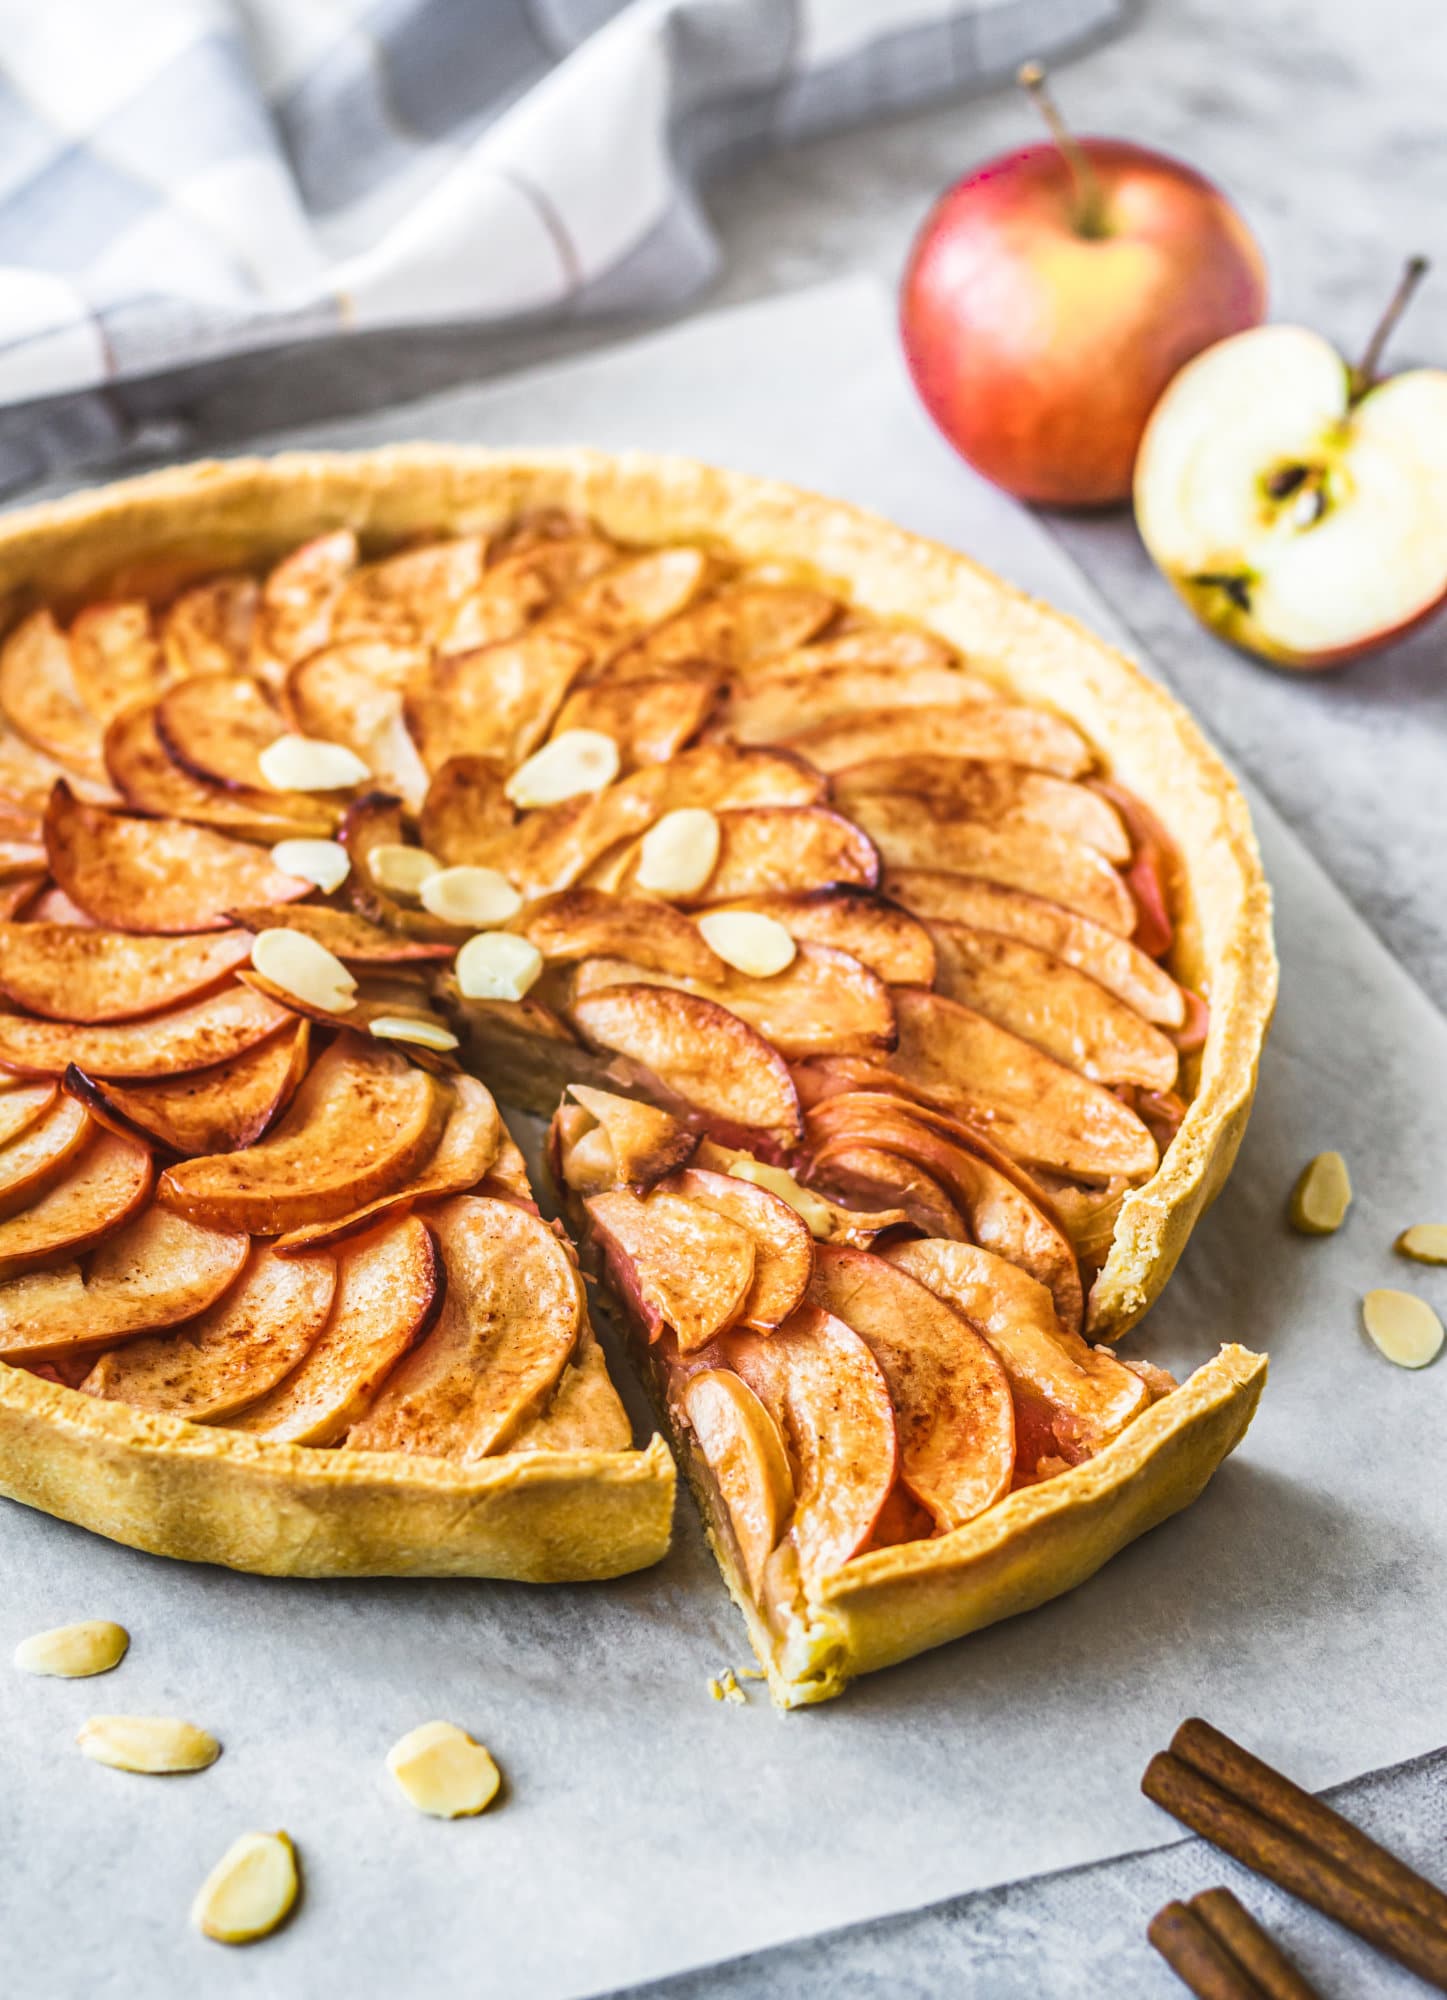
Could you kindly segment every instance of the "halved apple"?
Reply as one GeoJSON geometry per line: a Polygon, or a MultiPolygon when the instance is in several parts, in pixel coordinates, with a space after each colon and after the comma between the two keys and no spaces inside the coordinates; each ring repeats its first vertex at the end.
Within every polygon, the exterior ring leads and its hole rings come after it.
{"type": "Polygon", "coordinates": [[[424,666],[430,656],[421,649],[408,649],[400,655],[402,665],[396,684],[389,672],[379,671],[378,651],[385,653],[389,667],[396,666],[399,656],[394,650],[355,642],[325,649],[302,660],[287,673],[285,703],[300,733],[325,741],[339,743],[352,750],[370,772],[376,785],[401,797],[414,811],[420,804],[427,787],[426,771],[406,726],[401,677],[424,666]]]}
{"type": "Polygon", "coordinates": [[[170,678],[170,669],[155,634],[150,606],[142,600],[92,602],[77,614],[70,628],[70,654],[75,683],[85,706],[103,725],[137,703],[156,697],[170,678]]]}
{"type": "Polygon", "coordinates": [[[851,814],[854,800],[879,794],[926,803],[933,818],[955,817],[991,825],[1038,824],[1097,849],[1111,862],[1124,863],[1131,859],[1131,842],[1118,811],[1108,798],[1094,787],[1006,762],[926,755],[875,757],[835,774],[832,795],[840,809],[851,814]]]}
{"type": "Polygon", "coordinates": [[[1180,1059],[1171,1040],[1094,980],[1033,944],[960,925],[942,923],[934,926],[939,962],[938,991],[970,1007],[1042,1049],[1085,1076],[1108,1085],[1137,1084],[1156,1092],[1174,1088],[1180,1059]]]}
{"type": "Polygon", "coordinates": [[[319,943],[350,966],[362,968],[419,965],[452,959],[456,949],[452,941],[412,937],[384,927],[355,912],[309,903],[250,906],[227,912],[233,922],[252,935],[273,928],[293,929],[319,943]]]}
{"type": "Polygon", "coordinates": [[[92,1024],[121,1021],[187,1004],[220,986],[248,956],[249,940],[239,932],[172,938],[52,924],[28,922],[0,924],[0,989],[11,1002],[47,1019],[92,1024]]]}
{"type": "Polygon", "coordinates": [[[446,1282],[434,1235],[420,1218],[409,1216],[389,1222],[340,1253],[331,1315],[291,1371],[265,1394],[228,1419],[226,1428],[299,1445],[324,1446],[342,1441],[349,1427],[365,1417],[383,1383],[429,1330],[441,1309],[446,1282]]]}
{"type": "Polygon", "coordinates": [[[655,1105],[580,1084],[568,1085],[576,1106],[560,1106],[558,1120],[575,1108],[582,1116],[570,1131],[555,1123],[557,1143],[551,1146],[550,1159],[556,1180],[582,1195],[622,1186],[644,1189],[681,1167],[693,1154],[699,1142],[696,1135],[655,1105]]]}
{"type": "Polygon", "coordinates": [[[233,672],[192,676],[171,687],[154,705],[154,725],[161,744],[173,761],[202,782],[262,791],[268,786],[258,757],[285,732],[288,725],[252,674],[233,672]]]}
{"type": "Polygon", "coordinates": [[[329,838],[341,818],[339,806],[319,795],[227,789],[198,781],[170,758],[156,731],[154,706],[141,706],[116,717],[106,732],[104,751],[109,775],[127,805],[150,814],[195,822],[244,839],[273,843],[288,838],[329,838]]]}
{"type": "Polygon", "coordinates": [[[69,642],[49,610],[35,611],[10,633],[0,648],[0,712],[20,737],[39,751],[90,780],[104,783],[106,775],[102,752],[101,720],[86,706],[75,681],[69,642]]]}
{"type": "Polygon", "coordinates": [[[801,1573],[811,1579],[833,1574],[866,1544],[894,1483],[900,1460],[894,1409],[884,1375],[868,1347],[853,1330],[825,1310],[808,1303],[772,1335],[733,1333],[719,1341],[719,1355],[761,1400],[790,1445],[797,1498],[790,1533],[801,1573]]]}
{"type": "Polygon", "coordinates": [[[831,622],[839,608],[836,600],[807,587],[745,583],[722,589],[703,603],[653,631],[609,667],[611,678],[636,679],[642,670],[654,672],[673,662],[700,659],[731,669],[753,660],[784,654],[804,644],[831,622]]]}
{"type": "Polygon", "coordinates": [[[789,739],[804,731],[861,711],[874,712],[925,706],[946,708],[1001,700],[1000,692],[993,684],[946,665],[904,667],[863,665],[807,668],[801,671],[755,672],[732,691],[725,716],[731,740],[746,744],[765,744],[789,739]]]}
{"type": "Polygon", "coordinates": [[[277,1032],[289,1019],[283,1009],[239,985],[232,985],[204,999],[138,1021],[90,1026],[39,1020],[16,1014],[0,1014],[0,1064],[26,1074],[62,1077],[73,1064],[90,1076],[123,1079],[151,1079],[178,1075],[227,1061],[277,1032]]]}
{"type": "Polygon", "coordinates": [[[138,932],[172,935],[227,928],[226,909],[243,903],[292,901],[312,892],[312,883],[285,873],[254,847],[213,830],[176,819],[141,818],[81,801],[64,782],[57,784],[46,811],[45,834],[51,872],[64,892],[98,924],[138,932]]]}
{"type": "Polygon", "coordinates": [[[570,692],[556,716],[552,734],[574,729],[596,730],[608,736],[617,743],[623,771],[672,759],[704,726],[716,705],[723,683],[710,675],[671,675],[632,682],[599,681],[570,692]]]}
{"type": "Polygon", "coordinates": [[[630,960],[635,967],[721,984],[729,970],[709,947],[695,923],[668,904],[651,898],[616,895],[576,886],[530,903],[508,926],[528,938],[549,962],[566,962],[603,955],[630,960]]]}
{"type": "Polygon", "coordinates": [[[1131,941],[1051,901],[997,882],[929,870],[888,870],[885,875],[884,890],[920,918],[957,923],[1019,939],[1047,952],[1080,970],[1124,1001],[1145,1019],[1166,1028],[1179,1028],[1186,1019],[1186,996],[1173,979],[1131,941]]]}
{"type": "Polygon", "coordinates": [[[821,771],[832,773],[875,757],[932,755],[1018,763],[1073,779],[1090,770],[1095,759],[1083,737],[1070,724],[1043,710],[1001,702],[954,707],[929,706],[895,712],[886,707],[821,724],[788,738],[786,743],[821,771]]]}
{"type": "Polygon", "coordinates": [[[865,1250],[821,1245],[810,1290],[812,1302],[850,1326],[867,1344],[887,1382],[898,1426],[901,1478],[943,1532],[969,1521],[1009,1490],[1016,1460],[1014,1414],[1008,1378],[994,1350],[969,1320],[911,1275],[865,1250]]]}
{"type": "Polygon", "coordinates": [[[669,1192],[711,1209],[745,1229],[753,1237],[755,1253],[753,1278],[735,1324],[752,1331],[769,1332],[780,1326],[804,1301],[814,1264],[814,1241],[808,1226],[794,1208],[763,1185],[699,1167],[689,1167],[661,1184],[659,1192],[669,1192]]]}
{"type": "Polygon", "coordinates": [[[448,1111],[447,1095],[430,1075],[389,1052],[344,1033],[318,1058],[275,1131],[244,1150],[178,1161],[161,1178],[159,1198],[175,1210],[212,1226],[244,1228],[267,1235],[345,1214],[404,1184],[436,1148],[448,1111]]]}
{"type": "Polygon", "coordinates": [[[720,1496],[748,1587],[757,1596],[762,1590],[765,1564],[787,1530],[794,1503],[793,1477],[779,1425],[742,1377],[728,1369],[699,1369],[685,1377],[677,1392],[676,1404],[720,1496]]]}
{"type": "Polygon", "coordinates": [[[193,586],[176,597],[161,618],[161,642],[169,669],[176,676],[244,671],[248,665],[261,594],[259,582],[249,574],[232,572],[193,586]]]}
{"type": "Polygon", "coordinates": [[[665,1327],[672,1329],[683,1352],[693,1351],[739,1321],[754,1282],[757,1258],[756,1233],[727,1213],[660,1185],[643,1196],[623,1187],[586,1198],[593,1239],[603,1251],[614,1287],[626,1298],[650,1340],[657,1339],[665,1327]]]}
{"type": "Polygon", "coordinates": [[[585,1319],[583,1288],[567,1250],[544,1221],[509,1201],[463,1196],[441,1205],[430,1216],[447,1272],[445,1301],[434,1329],[390,1376],[367,1416],[347,1433],[346,1444],[356,1449],[411,1452],[471,1463],[507,1446],[518,1427],[542,1408],[575,1351],[585,1319]]]}
{"type": "Polygon", "coordinates": [[[663,1094],[706,1123],[717,1138],[751,1144],[751,1135],[774,1152],[796,1143],[802,1132],[798,1098],[785,1060],[736,1014],[709,1000],[675,988],[633,984],[610,987],[579,999],[572,1008],[573,1021],[588,1044],[619,1059],[618,1082],[639,1084],[647,1095],[663,1094]]]}
{"type": "MultiPolygon", "coordinates": [[[[337,1284],[337,1265],[328,1255],[282,1258],[265,1245],[255,1245],[243,1273],[217,1302],[173,1332],[143,1337],[101,1354],[79,1387],[84,1394],[198,1422],[214,1422],[250,1405],[277,1385],[298,1364],[321,1333],[331,1311],[337,1284]]],[[[195,1230],[195,1226],[157,1210],[171,1227],[195,1230]]]]}
{"type": "Polygon", "coordinates": [[[0,1222],[0,1279],[6,1279],[58,1258],[77,1255],[129,1221],[146,1204],[152,1185],[152,1160],[145,1148],[98,1127],[66,1165],[65,1171],[28,1207],[0,1222]]]}
{"type": "Polygon", "coordinates": [[[0,1146],[0,1218],[10,1217],[29,1206],[64,1174],[93,1129],[84,1107],[68,1097],[61,1099],[54,1084],[29,1087],[0,1098],[0,1115],[15,1109],[31,1113],[35,1098],[43,1098],[43,1108],[16,1127],[12,1118],[0,1117],[0,1130],[8,1129],[5,1143],[0,1146]]]}
{"type": "MultiPolygon", "coordinates": [[[[13,1362],[91,1353],[137,1333],[178,1324],[203,1312],[231,1286],[244,1266],[250,1245],[245,1233],[205,1229],[152,1204],[109,1235],[82,1265],[72,1263],[11,1278],[0,1287],[0,1356],[13,1362]]],[[[104,1144],[120,1145],[105,1135],[104,1144]]],[[[77,1242],[68,1253],[85,1247],[77,1242]]]]}
{"type": "Polygon", "coordinates": [[[832,888],[758,895],[709,907],[727,909],[746,909],[774,918],[798,941],[826,946],[846,953],[888,984],[933,985],[936,967],[935,949],[927,927],[897,904],[853,885],[832,888]]]}
{"type": "Polygon", "coordinates": [[[1123,937],[1130,938],[1137,921],[1136,905],[1120,875],[1095,847],[1035,823],[989,824],[954,816],[948,807],[938,814],[930,810],[928,801],[897,794],[864,794],[850,799],[849,813],[874,843],[888,870],[930,869],[987,878],[1060,903],[1123,937]]]}
{"type": "Polygon", "coordinates": [[[128,1083],[96,1077],[72,1063],[64,1073],[65,1088],[97,1118],[117,1132],[182,1155],[212,1154],[249,1146],[270,1129],[290,1101],[307,1069],[310,1034],[309,1022],[296,1019],[285,1033],[274,1032],[261,1042],[197,1071],[150,1083],[128,1083]]]}
{"type": "Polygon", "coordinates": [[[512,770],[542,743],[568,691],[591,657],[589,647],[568,637],[540,630],[470,652],[451,654],[419,671],[404,698],[406,724],[428,771],[436,771],[454,757],[497,757],[512,770]]]}

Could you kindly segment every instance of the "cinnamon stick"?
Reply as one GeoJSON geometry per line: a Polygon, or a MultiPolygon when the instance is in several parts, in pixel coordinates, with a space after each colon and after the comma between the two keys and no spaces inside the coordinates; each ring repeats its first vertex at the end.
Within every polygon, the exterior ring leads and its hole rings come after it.
{"type": "Polygon", "coordinates": [[[1264,2000],[1263,1990],[1187,1905],[1173,1900],[1153,1918],[1147,1930],[1148,1940],[1198,2000],[1264,2000]]]}
{"type": "Polygon", "coordinates": [[[1175,1756],[1263,1816],[1300,1837],[1383,1896],[1416,1911],[1431,1925],[1447,1934],[1447,1895],[1324,1803],[1200,1718],[1190,1718],[1179,1727],[1169,1747],[1175,1756]]]}
{"type": "Polygon", "coordinates": [[[1316,1990],[1281,1951],[1273,1939],[1229,1889],[1220,1887],[1194,1895],[1187,1907],[1254,1981],[1264,2000],[1321,2000],[1316,1990]]]}
{"type": "Polygon", "coordinates": [[[1438,1930],[1416,1909],[1386,1897],[1307,1842],[1300,1834],[1262,1815],[1171,1752],[1154,1756],[1141,1783],[1144,1793],[1188,1827],[1397,1960],[1447,1993],[1447,1930],[1438,1930]]]}

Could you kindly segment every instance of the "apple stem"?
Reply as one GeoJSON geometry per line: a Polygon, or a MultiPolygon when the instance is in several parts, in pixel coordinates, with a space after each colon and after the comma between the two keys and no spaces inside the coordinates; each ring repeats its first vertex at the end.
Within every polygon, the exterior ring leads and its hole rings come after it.
{"type": "Polygon", "coordinates": [[[1395,291],[1372,334],[1361,359],[1351,375],[1351,399],[1354,403],[1368,392],[1376,380],[1377,366],[1387,342],[1429,267],[1429,261],[1425,256],[1417,255],[1408,259],[1395,291]]]}
{"type": "Polygon", "coordinates": [[[1079,233],[1088,238],[1104,235],[1104,199],[1100,184],[1088,156],[1064,120],[1047,85],[1045,68],[1039,61],[1028,61],[1019,67],[1016,80],[1036,105],[1070,170],[1074,188],[1075,222],[1079,233]]]}

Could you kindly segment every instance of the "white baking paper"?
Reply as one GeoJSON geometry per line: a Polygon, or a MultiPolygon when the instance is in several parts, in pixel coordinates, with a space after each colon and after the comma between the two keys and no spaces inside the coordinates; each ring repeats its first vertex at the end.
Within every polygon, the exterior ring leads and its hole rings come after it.
{"type": "MultiPolygon", "coordinates": [[[[1176,1827],[1137,1794],[1140,1770],[1186,1713],[1203,1712],[1315,1786],[1427,1750],[1444,1736],[1447,1362],[1415,1377],[1386,1365],[1360,1334],[1356,1301],[1369,1285],[1414,1283],[1447,1308],[1447,1275],[1400,1265],[1390,1244],[1405,1223],[1442,1216],[1447,1027],[1270,811],[1258,804],[1258,825],[1279,902],[1284,992],[1239,1168],[1137,1343],[1182,1369],[1230,1338],[1270,1350],[1273,1373],[1256,1427],[1204,1498],[1066,1600],[862,1683],[830,1707],[779,1717],[754,1685],[747,1708],[714,1703],[706,1682],[747,1649],[684,1498],[673,1554],[653,1572],[611,1585],[543,1591],[508,1585],[271,1582],[142,1557],[13,1505],[0,1506],[0,1644],[66,1619],[112,1616],[134,1633],[130,1658],[108,1680],[63,1684],[0,1671],[0,1986],[9,1996],[511,1994],[537,2000],[587,1994],[948,1894],[1176,1838],[1176,1827]],[[307,1892],[288,1929],[244,1954],[202,1941],[185,1921],[193,1887],[240,1830],[283,1826],[299,1844],[307,1892]],[[382,1758],[398,1734],[432,1716],[457,1720],[491,1745],[508,1778],[504,1799],[481,1820],[423,1821],[395,1795],[382,1758]],[[151,1780],[89,1765],[71,1746],[76,1726],[92,1712],[177,1712],[217,1732],[226,1751],[205,1775],[151,1780]],[[1315,1243],[1288,1233],[1282,1206],[1301,1163],[1327,1145],[1346,1151],[1359,1196],[1341,1235],[1315,1243]]],[[[350,443],[419,436],[673,448],[846,495],[967,550],[1102,627],[1112,621],[1039,524],[975,481],[932,436],[904,384],[885,304],[870,288],[845,286],[698,323],[580,364],[308,437],[350,443]]]]}

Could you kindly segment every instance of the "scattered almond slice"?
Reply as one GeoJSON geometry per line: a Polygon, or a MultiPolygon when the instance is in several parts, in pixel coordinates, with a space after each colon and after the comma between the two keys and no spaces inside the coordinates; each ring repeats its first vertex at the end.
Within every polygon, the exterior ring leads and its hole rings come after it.
{"type": "Polygon", "coordinates": [[[1435,1310],[1417,1295],[1396,1289],[1382,1288],[1367,1292],[1362,1301],[1363,1320],[1367,1332],[1381,1353],[1397,1366],[1410,1369],[1423,1368],[1436,1358],[1444,1342],[1444,1327],[1435,1310]]]}
{"type": "Polygon", "coordinates": [[[130,1644],[127,1629],[111,1621],[96,1620],[80,1622],[37,1633],[19,1643],[13,1658],[17,1668],[32,1675],[66,1678],[84,1678],[113,1670],[124,1657],[130,1644]]]}
{"type": "Polygon", "coordinates": [[[443,1720],[414,1727],[393,1746],[385,1762],[406,1799],[420,1812],[446,1820],[481,1813],[497,1795],[501,1781],[500,1771],[486,1749],[460,1728],[443,1720]]]}
{"type": "Polygon", "coordinates": [[[169,1717],[99,1716],[90,1718],[76,1735],[77,1745],[88,1758],[111,1767],[142,1774],[163,1775],[197,1771],[209,1767],[220,1754],[220,1744],[209,1733],[184,1720],[169,1717]]]}
{"type": "Polygon", "coordinates": [[[1290,1203],[1289,1216],[1292,1226],[1302,1233],[1318,1236],[1333,1234],[1342,1224],[1352,1199],[1352,1191],[1345,1161],[1339,1152],[1328,1151],[1315,1156],[1308,1164],[1297,1181],[1290,1203]]]}
{"type": "Polygon", "coordinates": [[[639,888],[662,897],[695,896],[705,885],[717,865],[721,836],[718,819],[710,809],[686,806],[664,814],[643,837],[634,878],[639,888]]]}
{"type": "Polygon", "coordinates": [[[420,899],[426,911],[448,922],[482,928],[507,922],[521,909],[523,899],[505,875],[488,866],[461,865],[435,870],[420,886],[420,899]]]}
{"type": "Polygon", "coordinates": [[[346,789],[366,782],[370,776],[368,768],[356,754],[344,744],[293,734],[281,735],[258,754],[258,767],[267,784],[280,791],[314,792],[346,789]]]}
{"type": "Polygon", "coordinates": [[[439,1023],[398,1015],[383,1015],[374,1018],[368,1025],[369,1033],[378,1039],[412,1044],[439,1053],[447,1053],[459,1047],[458,1037],[439,1023]]]}
{"type": "Polygon", "coordinates": [[[619,775],[620,759],[616,740],[600,731],[585,729],[565,730],[520,764],[504,787],[506,798],[523,811],[555,804],[578,795],[600,791],[619,775]]]}
{"type": "Polygon", "coordinates": [[[536,982],[543,969],[544,961],[541,954],[529,940],[513,933],[492,931],[481,933],[468,941],[459,951],[456,961],[456,975],[461,993],[468,999],[520,1001],[536,982]]]}
{"type": "Polygon", "coordinates": [[[203,1883],[192,1904],[192,1919],[205,1935],[222,1942],[236,1944],[249,1943],[272,1932],[284,1921],[294,1904],[298,1890],[295,1850],[287,1833],[246,1833],[236,1840],[203,1883]]]}
{"type": "Polygon", "coordinates": [[[1447,1224],[1428,1224],[1412,1225],[1399,1235],[1394,1246],[1398,1253],[1419,1262],[1436,1265],[1447,1264],[1447,1224]]]}
{"type": "Polygon", "coordinates": [[[344,1013],[353,1005],[358,983],[340,959],[318,941],[301,932],[281,927],[260,931],[252,945],[251,964],[268,982],[309,1005],[330,1013],[344,1013]]]}
{"type": "Polygon", "coordinates": [[[368,855],[368,869],[377,885],[392,894],[417,896],[428,879],[441,871],[444,865],[426,849],[395,842],[382,842],[370,849],[368,855]]]}
{"type": "Polygon", "coordinates": [[[698,919],[698,928],[708,944],[728,965],[750,977],[767,978],[786,970],[796,957],[797,948],[791,933],[775,919],[754,911],[730,910],[707,913],[698,919]]]}
{"type": "Polygon", "coordinates": [[[272,860],[283,872],[311,882],[328,895],[340,887],[350,870],[350,860],[345,848],[338,842],[323,839],[293,838],[277,842],[271,849],[272,860]]]}

